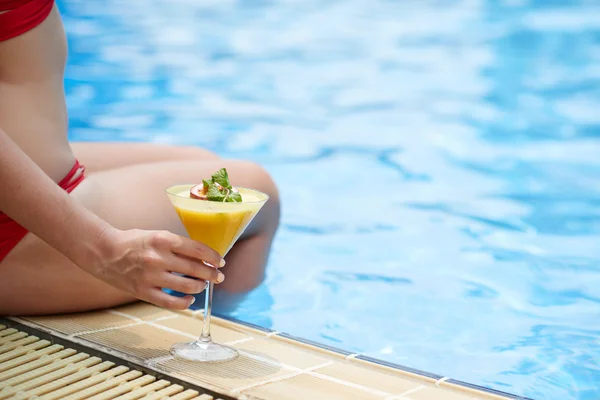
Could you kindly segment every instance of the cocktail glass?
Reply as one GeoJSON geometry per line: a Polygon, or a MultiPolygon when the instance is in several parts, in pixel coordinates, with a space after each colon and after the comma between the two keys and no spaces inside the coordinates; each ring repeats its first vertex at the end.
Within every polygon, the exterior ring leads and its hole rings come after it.
{"type": "MultiPolygon", "coordinates": [[[[190,197],[190,189],[195,185],[174,185],[165,190],[190,237],[209,246],[224,257],[270,197],[266,194],[252,189],[238,188],[242,198],[243,202],[219,202],[196,199],[190,197]]],[[[213,282],[207,282],[205,292],[205,301],[203,326],[200,338],[192,342],[178,343],[172,346],[171,355],[189,360],[205,362],[221,362],[235,359],[238,355],[237,350],[232,347],[213,342],[210,333],[210,321],[212,306],[213,282]]]]}

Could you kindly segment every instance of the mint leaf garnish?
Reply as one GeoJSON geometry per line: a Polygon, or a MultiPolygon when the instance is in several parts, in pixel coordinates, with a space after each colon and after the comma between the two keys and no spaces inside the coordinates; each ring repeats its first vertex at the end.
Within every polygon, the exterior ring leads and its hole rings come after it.
{"type": "Polygon", "coordinates": [[[212,181],[213,183],[217,183],[223,187],[228,189],[232,188],[230,184],[228,174],[226,169],[222,168],[216,172],[212,175],[212,181]]]}
{"type": "Polygon", "coordinates": [[[227,202],[242,202],[242,197],[240,193],[231,192],[229,195],[228,199],[227,197],[227,202]]]}
{"type": "Polygon", "coordinates": [[[225,202],[242,202],[242,197],[238,191],[231,186],[228,175],[227,170],[224,167],[213,174],[210,180],[203,180],[203,194],[206,194],[206,199],[210,201],[225,202]]]}
{"type": "Polygon", "coordinates": [[[223,202],[225,200],[226,192],[222,192],[219,188],[215,183],[212,183],[209,187],[207,194],[207,200],[223,202]]]}

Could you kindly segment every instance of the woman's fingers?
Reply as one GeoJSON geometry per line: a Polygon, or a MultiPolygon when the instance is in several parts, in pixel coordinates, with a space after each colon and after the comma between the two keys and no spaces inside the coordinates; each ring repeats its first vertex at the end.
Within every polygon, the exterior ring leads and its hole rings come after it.
{"type": "Polygon", "coordinates": [[[225,262],[219,253],[205,244],[185,237],[169,233],[165,233],[164,238],[168,241],[170,249],[173,253],[180,254],[187,257],[210,264],[211,266],[219,268],[224,266],[225,262]]]}
{"type": "Polygon", "coordinates": [[[183,293],[192,295],[200,293],[205,289],[206,285],[206,281],[202,280],[198,280],[182,276],[173,273],[163,272],[160,280],[161,282],[160,287],[169,289],[177,291],[183,293]]]}
{"type": "Polygon", "coordinates": [[[166,259],[168,266],[168,270],[174,272],[192,277],[217,283],[221,283],[225,279],[224,274],[217,269],[209,266],[200,261],[180,256],[174,254],[166,259]]]}
{"type": "Polygon", "coordinates": [[[164,292],[159,288],[152,288],[148,290],[145,300],[150,302],[161,307],[174,310],[184,310],[189,308],[193,303],[195,299],[193,296],[187,295],[183,297],[178,297],[170,295],[164,292]]]}
{"type": "Polygon", "coordinates": [[[122,239],[118,241],[115,252],[118,256],[105,263],[103,272],[100,277],[112,285],[128,292],[140,299],[150,302],[162,307],[178,310],[187,309],[191,304],[194,298],[189,294],[196,294],[202,292],[206,285],[206,281],[221,283],[224,279],[224,275],[214,266],[223,266],[222,258],[218,253],[205,244],[165,231],[153,231],[131,230],[122,232],[122,239]],[[183,297],[176,297],[163,292],[160,288],[166,288],[189,295],[183,297]]]}

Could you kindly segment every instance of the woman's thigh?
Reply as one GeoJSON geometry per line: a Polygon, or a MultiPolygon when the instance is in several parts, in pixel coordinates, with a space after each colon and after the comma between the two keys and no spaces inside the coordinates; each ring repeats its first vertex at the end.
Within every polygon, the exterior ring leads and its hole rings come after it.
{"type": "MultiPolygon", "coordinates": [[[[278,203],[276,189],[268,174],[260,167],[253,163],[230,160],[197,162],[191,161],[142,164],[96,173],[86,178],[72,193],[73,198],[82,203],[89,209],[119,229],[131,229],[168,230],[185,236],[185,231],[163,189],[173,184],[199,182],[220,168],[227,167],[233,185],[252,187],[269,193],[272,199],[259,214],[245,233],[245,237],[258,233],[270,224],[278,215],[278,203]]],[[[34,235],[28,234],[0,264],[0,314],[33,314],[79,311],[107,307],[133,300],[130,296],[115,289],[89,275],[34,235]]]]}
{"type": "Polygon", "coordinates": [[[129,166],[140,164],[173,161],[212,161],[220,159],[215,153],[198,147],[190,146],[178,146],[149,143],[114,142],[72,142],[71,147],[78,161],[85,166],[88,173],[92,173],[129,166]]]}

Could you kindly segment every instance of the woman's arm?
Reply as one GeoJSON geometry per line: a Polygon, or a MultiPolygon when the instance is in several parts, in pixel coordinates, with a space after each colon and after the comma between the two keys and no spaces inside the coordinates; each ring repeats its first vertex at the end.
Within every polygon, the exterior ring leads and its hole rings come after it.
{"type": "Polygon", "coordinates": [[[101,257],[108,249],[104,233],[112,227],[75,201],[40,169],[4,132],[0,129],[0,210],[63,254],[78,265],[86,265],[101,257]]]}
{"type": "Polygon", "coordinates": [[[204,282],[173,275],[171,271],[205,280],[220,282],[224,276],[214,268],[207,266],[204,262],[217,266],[225,265],[219,254],[204,244],[164,231],[117,230],[76,201],[54,182],[0,129],[0,210],[61,253],[81,268],[100,279],[136,297],[168,308],[181,309],[187,308],[192,300],[191,296],[180,298],[168,295],[159,289],[167,284],[170,289],[192,294],[201,292],[204,287],[204,282]]]}

